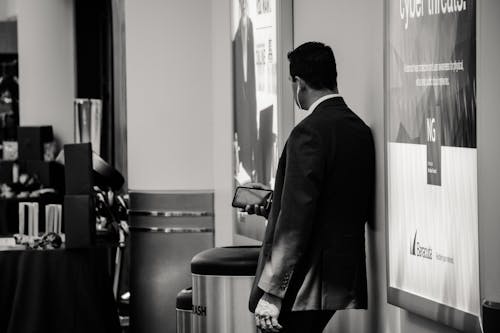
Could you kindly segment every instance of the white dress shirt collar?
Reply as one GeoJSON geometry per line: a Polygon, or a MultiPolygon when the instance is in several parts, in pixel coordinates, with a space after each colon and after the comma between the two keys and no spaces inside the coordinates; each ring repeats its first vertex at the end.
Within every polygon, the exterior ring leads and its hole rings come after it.
{"type": "Polygon", "coordinates": [[[329,99],[337,97],[341,97],[340,94],[336,93],[337,94],[328,94],[318,99],[312,104],[308,110],[308,111],[312,113],[316,108],[319,104],[328,99],[329,99]]]}

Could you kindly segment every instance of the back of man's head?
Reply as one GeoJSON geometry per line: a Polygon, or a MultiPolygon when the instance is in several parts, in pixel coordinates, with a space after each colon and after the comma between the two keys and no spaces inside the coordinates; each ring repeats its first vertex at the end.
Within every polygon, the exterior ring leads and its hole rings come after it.
{"type": "Polygon", "coordinates": [[[317,42],[306,42],[287,54],[290,62],[290,75],[292,78],[299,77],[303,79],[312,89],[321,90],[325,89],[334,90],[337,88],[337,74],[335,57],[331,48],[323,43],[317,42]]]}

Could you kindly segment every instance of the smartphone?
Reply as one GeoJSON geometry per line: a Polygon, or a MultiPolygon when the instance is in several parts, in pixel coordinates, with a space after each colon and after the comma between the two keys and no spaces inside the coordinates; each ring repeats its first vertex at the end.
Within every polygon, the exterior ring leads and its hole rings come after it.
{"type": "Polygon", "coordinates": [[[272,196],[273,192],[272,190],[249,187],[240,186],[236,188],[234,197],[232,202],[232,206],[238,208],[244,208],[248,205],[256,205],[263,206],[268,209],[272,201],[272,196]]]}

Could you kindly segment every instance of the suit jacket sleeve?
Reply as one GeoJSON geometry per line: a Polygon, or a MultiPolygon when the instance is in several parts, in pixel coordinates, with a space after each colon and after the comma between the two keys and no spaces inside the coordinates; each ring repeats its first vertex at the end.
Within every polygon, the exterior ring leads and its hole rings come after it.
{"type": "Polygon", "coordinates": [[[259,288],[268,293],[283,298],[287,290],[289,282],[292,278],[296,265],[300,262],[308,248],[315,218],[315,212],[325,171],[326,161],[326,148],[322,143],[319,134],[303,125],[298,125],[291,133],[286,146],[286,162],[281,200],[281,209],[276,220],[272,242],[271,253],[265,259],[263,271],[258,283],[259,288]]]}

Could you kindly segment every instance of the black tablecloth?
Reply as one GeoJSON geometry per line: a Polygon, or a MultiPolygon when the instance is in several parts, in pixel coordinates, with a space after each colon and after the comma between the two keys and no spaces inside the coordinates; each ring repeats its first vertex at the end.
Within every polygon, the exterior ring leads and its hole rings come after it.
{"type": "Polygon", "coordinates": [[[44,250],[0,251],[0,332],[5,333],[81,333],[120,332],[116,305],[113,297],[111,281],[106,265],[106,249],[95,248],[82,250],[44,250]]]}

